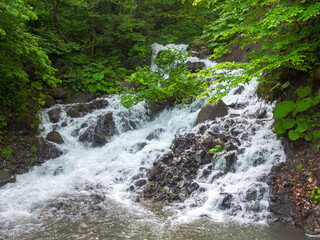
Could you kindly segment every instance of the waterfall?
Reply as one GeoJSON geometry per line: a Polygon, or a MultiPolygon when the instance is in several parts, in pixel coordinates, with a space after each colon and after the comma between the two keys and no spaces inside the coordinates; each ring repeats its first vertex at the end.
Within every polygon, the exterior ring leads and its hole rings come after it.
{"type": "MultiPolygon", "coordinates": [[[[120,96],[113,95],[98,99],[88,103],[58,104],[41,112],[41,122],[45,130],[40,134],[45,138],[50,131],[54,130],[60,133],[64,142],[58,146],[64,153],[59,158],[49,160],[40,166],[34,167],[30,172],[17,176],[17,180],[0,188],[0,231],[6,236],[15,236],[16,232],[26,231],[32,222],[40,222],[44,210],[50,214],[50,204],[75,196],[91,196],[97,194],[102,197],[99,201],[99,207],[103,209],[111,204],[143,213],[149,211],[144,205],[135,202],[136,193],[129,190],[135,180],[140,179],[147,180],[147,172],[160,157],[169,152],[172,141],[179,136],[189,133],[199,134],[201,128],[205,126],[205,131],[200,134],[204,137],[214,131],[227,135],[231,135],[239,141],[237,148],[237,159],[233,170],[220,177],[214,177],[219,175],[226,164],[224,157],[217,158],[214,168],[211,163],[201,166],[194,180],[202,190],[193,192],[183,203],[177,203],[169,207],[167,211],[173,211],[169,218],[172,223],[177,224],[189,222],[204,216],[216,222],[266,222],[268,215],[268,192],[266,178],[273,164],[285,160],[285,155],[281,144],[271,129],[273,123],[271,111],[273,107],[257,97],[254,92],[258,82],[254,80],[239,92],[235,89],[222,99],[230,107],[227,116],[195,126],[196,118],[205,100],[200,98],[194,103],[165,110],[152,119],[143,101],[129,110],[120,105],[120,96]],[[60,109],[60,120],[55,123],[50,122],[49,111],[56,108],[60,109]],[[94,130],[98,136],[107,138],[107,142],[93,147],[94,130]],[[81,111],[84,107],[89,109],[75,118],[70,116],[70,109],[81,111]],[[105,101],[102,108],[89,108],[97,101],[105,101]],[[109,129],[113,123],[113,134],[101,131],[101,127],[109,129]],[[265,112],[264,116],[258,116],[261,111],[265,112]],[[113,119],[106,123],[108,117],[113,119]]],[[[187,60],[192,62],[203,61],[207,68],[216,64],[208,60],[200,60],[194,57],[187,60]]],[[[154,44],[153,56],[166,46],[154,44]]],[[[179,45],[179,49],[186,49],[187,45],[179,45]]],[[[178,46],[169,44],[170,49],[178,46]]]]}

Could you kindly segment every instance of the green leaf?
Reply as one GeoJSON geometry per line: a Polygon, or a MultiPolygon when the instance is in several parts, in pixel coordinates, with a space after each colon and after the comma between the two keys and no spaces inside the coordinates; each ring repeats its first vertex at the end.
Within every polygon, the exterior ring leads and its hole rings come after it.
{"type": "Polygon", "coordinates": [[[307,99],[303,99],[297,102],[296,105],[295,112],[302,112],[307,110],[312,106],[313,100],[310,98],[305,98],[307,99]]]}
{"type": "Polygon", "coordinates": [[[311,91],[311,87],[309,86],[305,87],[301,87],[296,90],[297,94],[297,95],[299,98],[303,98],[307,96],[311,91]]]}
{"type": "Polygon", "coordinates": [[[31,86],[38,90],[42,90],[43,88],[43,86],[41,82],[39,81],[35,81],[37,82],[33,82],[32,81],[31,86]]]}
{"type": "Polygon", "coordinates": [[[304,138],[305,138],[306,141],[311,141],[312,139],[312,135],[313,134],[309,133],[307,134],[306,134],[304,138]]]}
{"type": "Polygon", "coordinates": [[[311,126],[309,122],[309,120],[306,116],[302,115],[303,116],[298,116],[296,120],[297,126],[296,130],[301,133],[304,132],[310,128],[311,128],[311,126]]]}
{"type": "Polygon", "coordinates": [[[294,119],[282,119],[284,120],[283,123],[283,128],[287,130],[287,129],[291,129],[296,123],[296,120],[294,119]]]}
{"type": "Polygon", "coordinates": [[[293,101],[285,101],[278,103],[275,107],[273,111],[273,115],[274,119],[277,119],[282,118],[289,114],[293,109],[295,105],[293,101]]]}
{"type": "Polygon", "coordinates": [[[294,141],[300,138],[300,134],[295,130],[290,130],[289,132],[289,136],[290,140],[294,141]]]}
{"type": "Polygon", "coordinates": [[[100,73],[96,73],[92,75],[92,78],[96,81],[101,81],[104,77],[104,73],[102,72],[98,72],[100,73]]]}

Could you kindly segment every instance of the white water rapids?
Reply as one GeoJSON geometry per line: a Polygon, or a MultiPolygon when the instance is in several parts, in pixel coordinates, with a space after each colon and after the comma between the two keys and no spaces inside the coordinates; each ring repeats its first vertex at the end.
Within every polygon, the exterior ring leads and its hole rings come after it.
{"type": "MultiPolygon", "coordinates": [[[[172,109],[164,111],[150,121],[144,104],[140,103],[129,110],[120,105],[120,96],[110,96],[106,99],[110,104],[103,109],[99,109],[78,118],[71,118],[66,113],[66,109],[77,104],[53,106],[62,108],[60,121],[56,123],[50,122],[47,109],[41,113],[41,121],[46,130],[40,134],[45,137],[53,128],[60,133],[64,141],[59,147],[63,150],[64,154],[58,158],[50,160],[40,166],[34,168],[28,173],[17,176],[17,181],[6,185],[0,188],[0,230],[5,239],[14,239],[19,235],[22,240],[23,233],[28,231],[41,221],[44,209],[48,209],[49,203],[77,195],[91,196],[94,192],[106,196],[98,206],[103,210],[105,204],[107,212],[110,205],[114,205],[137,218],[147,215],[153,215],[144,205],[135,202],[135,193],[128,190],[132,184],[134,175],[146,176],[146,169],[150,168],[157,159],[168,151],[173,139],[177,136],[192,132],[197,133],[202,125],[194,126],[196,118],[205,100],[201,99],[190,105],[177,106],[172,109]],[[112,112],[118,133],[103,147],[91,148],[79,141],[79,135],[85,131],[87,127],[94,123],[98,117],[112,112]],[[160,133],[159,138],[149,140],[145,138],[153,131],[161,128],[166,130],[160,133]],[[136,129],[127,130],[124,123],[130,120],[135,123],[136,129]],[[141,142],[145,145],[142,149],[138,147],[141,142]],[[78,128],[79,134],[74,134],[78,128]]],[[[277,139],[271,128],[273,122],[271,113],[273,106],[265,103],[254,94],[257,82],[253,81],[239,94],[235,94],[236,89],[222,99],[228,105],[236,103],[244,107],[238,108],[230,108],[227,116],[217,120],[217,123],[209,125],[211,129],[217,129],[222,132],[239,132],[238,137],[241,143],[238,158],[233,171],[215,180],[211,178],[221,171],[221,165],[225,164],[222,159],[211,172],[209,177],[203,177],[203,172],[207,165],[200,168],[198,176],[195,180],[204,191],[195,192],[183,203],[170,207],[171,214],[163,221],[175,225],[196,221],[199,217],[204,216],[215,222],[253,223],[257,222],[264,223],[269,215],[268,208],[268,195],[266,177],[273,164],[285,160],[285,155],[281,144],[277,139]],[[219,206],[227,194],[232,194],[234,208],[222,210],[219,206]],[[259,199],[252,201],[246,201],[246,192],[251,188],[257,188],[259,199]],[[268,114],[262,119],[257,120],[257,113],[258,109],[264,109],[268,114]],[[258,158],[262,161],[258,164],[254,164],[254,160],[258,158]]],[[[207,67],[214,66],[212,62],[191,57],[188,61],[204,61],[207,67]]],[[[154,56],[165,46],[154,45],[154,56]]],[[[151,218],[152,224],[165,224],[151,218]]],[[[117,210],[110,210],[117,215],[117,210]]],[[[184,50],[186,45],[180,45],[184,50]]]]}

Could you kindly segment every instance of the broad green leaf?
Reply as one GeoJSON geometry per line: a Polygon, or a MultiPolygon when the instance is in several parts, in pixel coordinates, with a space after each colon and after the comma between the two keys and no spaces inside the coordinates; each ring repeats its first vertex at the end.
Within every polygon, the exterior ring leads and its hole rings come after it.
{"type": "Polygon", "coordinates": [[[311,87],[309,86],[305,87],[301,87],[296,90],[297,94],[297,95],[299,98],[303,98],[307,96],[311,91],[311,87]]]}
{"type": "Polygon", "coordinates": [[[296,131],[294,130],[290,130],[288,135],[289,135],[290,140],[294,141],[300,138],[300,134],[296,131]]]}
{"type": "Polygon", "coordinates": [[[305,98],[307,99],[303,99],[297,102],[296,105],[295,112],[302,112],[307,110],[312,106],[313,100],[310,98],[305,98]]]}
{"type": "Polygon", "coordinates": [[[35,81],[37,82],[33,82],[32,81],[31,86],[38,90],[42,90],[43,88],[43,86],[41,82],[39,81],[35,81]]]}
{"type": "Polygon", "coordinates": [[[290,129],[296,124],[296,120],[294,119],[283,119],[283,123],[282,124],[284,129],[290,129]]]}
{"type": "Polygon", "coordinates": [[[285,101],[278,103],[275,107],[273,111],[273,115],[274,119],[277,119],[282,118],[289,114],[293,109],[295,105],[293,101],[285,101]]]}
{"type": "Polygon", "coordinates": [[[312,139],[312,135],[313,134],[309,133],[305,135],[304,138],[306,141],[311,141],[312,139]]]}
{"type": "Polygon", "coordinates": [[[309,122],[309,119],[305,116],[298,116],[296,120],[297,126],[296,130],[301,133],[304,132],[310,128],[311,126],[309,122]]]}
{"type": "Polygon", "coordinates": [[[101,81],[104,77],[104,73],[100,72],[98,73],[96,73],[92,75],[92,78],[96,81],[101,81]]]}
{"type": "Polygon", "coordinates": [[[286,129],[284,129],[283,124],[285,120],[283,119],[279,119],[279,120],[276,125],[274,129],[275,133],[280,134],[284,134],[286,131],[286,129]]]}

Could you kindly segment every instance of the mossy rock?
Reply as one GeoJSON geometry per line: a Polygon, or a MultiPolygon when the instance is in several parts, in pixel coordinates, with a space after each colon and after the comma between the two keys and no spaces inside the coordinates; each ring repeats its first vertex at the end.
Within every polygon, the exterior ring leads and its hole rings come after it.
{"type": "Polygon", "coordinates": [[[52,96],[56,99],[66,99],[67,97],[67,92],[62,87],[58,87],[51,90],[51,92],[52,96]]]}
{"type": "Polygon", "coordinates": [[[187,51],[194,51],[199,52],[205,49],[206,49],[206,45],[205,41],[201,39],[197,39],[197,40],[192,41],[189,45],[187,49],[187,51]]]}
{"type": "Polygon", "coordinates": [[[15,176],[10,173],[10,172],[2,170],[0,170],[0,187],[3,186],[8,183],[12,183],[16,181],[16,180],[15,176]]]}
{"type": "Polygon", "coordinates": [[[44,100],[45,100],[45,105],[44,106],[45,108],[49,108],[53,106],[54,104],[55,106],[55,101],[53,97],[48,95],[49,96],[46,96],[44,100]]]}
{"type": "Polygon", "coordinates": [[[59,132],[55,131],[50,131],[52,132],[49,132],[47,136],[47,140],[50,141],[54,142],[58,144],[62,144],[64,141],[59,132]]]}
{"type": "Polygon", "coordinates": [[[32,115],[28,113],[23,113],[17,118],[16,123],[17,129],[21,131],[25,134],[31,134],[36,132],[38,128],[38,124],[35,117],[32,115]]]}

